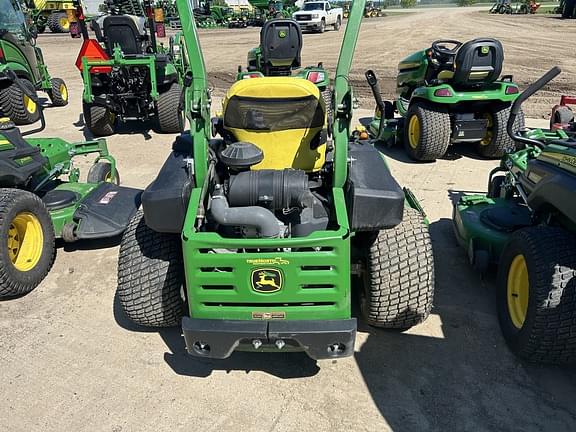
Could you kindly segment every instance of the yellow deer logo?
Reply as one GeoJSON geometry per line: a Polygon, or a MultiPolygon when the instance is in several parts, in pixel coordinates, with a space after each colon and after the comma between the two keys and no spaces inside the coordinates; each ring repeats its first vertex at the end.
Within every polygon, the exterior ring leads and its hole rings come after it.
{"type": "Polygon", "coordinates": [[[264,293],[269,293],[279,291],[282,287],[283,279],[282,274],[279,270],[275,269],[257,269],[252,272],[251,280],[252,288],[256,291],[264,293]]]}

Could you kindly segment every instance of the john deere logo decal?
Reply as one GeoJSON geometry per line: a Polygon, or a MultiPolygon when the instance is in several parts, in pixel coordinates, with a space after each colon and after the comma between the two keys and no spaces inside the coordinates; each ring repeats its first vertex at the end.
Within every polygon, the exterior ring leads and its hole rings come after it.
{"type": "Polygon", "coordinates": [[[280,30],[278,33],[279,38],[285,38],[287,36],[287,32],[284,30],[280,30]]]}
{"type": "Polygon", "coordinates": [[[265,293],[271,293],[276,292],[282,289],[283,283],[283,276],[281,271],[277,269],[265,268],[260,268],[252,271],[251,276],[251,285],[253,289],[258,292],[265,293]]]}
{"type": "Polygon", "coordinates": [[[481,53],[485,55],[489,53],[489,47],[485,46],[482,46],[481,49],[481,53]]]}

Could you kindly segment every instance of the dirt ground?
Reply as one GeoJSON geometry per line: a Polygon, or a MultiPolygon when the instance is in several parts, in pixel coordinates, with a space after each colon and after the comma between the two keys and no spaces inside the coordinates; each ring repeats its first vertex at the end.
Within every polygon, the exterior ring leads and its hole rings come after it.
{"type": "MultiPolygon", "coordinates": [[[[457,247],[451,229],[451,198],[461,191],[485,191],[487,173],[497,162],[477,159],[462,147],[463,156],[457,160],[415,165],[409,162],[399,148],[388,152],[391,166],[400,183],[413,189],[428,213],[436,262],[436,298],[431,317],[423,324],[404,333],[382,331],[360,326],[354,358],[316,363],[303,354],[235,354],[226,361],[202,361],[187,356],[179,329],[145,331],[129,324],[114,299],[118,241],[59,245],[55,266],[44,282],[30,295],[0,303],[0,431],[171,431],[175,430],[234,431],[414,431],[573,430],[576,423],[576,375],[573,368],[531,366],[518,361],[504,345],[495,314],[494,279],[481,280],[469,267],[464,252],[457,247]]],[[[531,105],[532,116],[543,117],[562,91],[574,92],[576,68],[573,46],[576,35],[576,23],[557,20],[547,16],[489,16],[473,10],[445,9],[364,21],[352,78],[361,96],[367,92],[360,79],[365,68],[373,67],[385,82],[392,82],[398,59],[440,37],[465,39],[485,35],[502,39],[506,52],[506,73],[512,73],[524,85],[557,63],[567,72],[531,105]]],[[[39,39],[52,74],[67,80],[73,102],[66,108],[47,109],[48,128],[42,136],[58,136],[71,140],[82,140],[85,134],[81,108],[81,80],[73,65],[80,43],[65,36],[46,34],[39,39]]],[[[107,141],[118,161],[124,185],[145,187],[154,177],[169,152],[173,136],[153,134],[146,126],[131,133],[127,127],[107,141]]],[[[203,31],[201,35],[207,64],[217,94],[231,82],[236,65],[244,63],[246,50],[257,43],[257,29],[203,31]]],[[[342,33],[330,32],[323,35],[305,35],[304,63],[324,62],[331,70],[335,66],[342,33]]],[[[394,87],[387,83],[384,90],[391,96],[394,87]]],[[[360,110],[358,117],[369,115],[370,110],[360,110]]]]}
{"type": "MultiPolygon", "coordinates": [[[[396,75],[398,62],[412,52],[428,47],[435,39],[455,39],[463,41],[479,37],[494,37],[502,42],[505,54],[503,74],[513,74],[516,82],[521,86],[527,86],[554,65],[560,66],[563,72],[550,86],[533,97],[524,107],[528,116],[548,119],[551,105],[558,103],[558,95],[562,93],[576,93],[576,68],[574,40],[576,40],[576,26],[573,20],[559,20],[556,15],[512,16],[500,16],[486,13],[486,8],[475,7],[463,9],[432,9],[389,16],[364,20],[359,38],[352,72],[350,77],[361,105],[371,109],[373,100],[364,76],[366,69],[373,69],[379,78],[383,95],[391,100],[395,95],[396,75]]],[[[235,79],[236,65],[246,65],[246,47],[256,46],[259,40],[258,29],[248,29],[235,32],[234,37],[230,37],[230,30],[205,30],[203,45],[207,67],[216,94],[222,94],[235,79]]],[[[305,34],[302,56],[302,65],[313,65],[321,61],[331,72],[335,70],[344,29],[339,32],[329,31],[323,34],[305,34]]]]}

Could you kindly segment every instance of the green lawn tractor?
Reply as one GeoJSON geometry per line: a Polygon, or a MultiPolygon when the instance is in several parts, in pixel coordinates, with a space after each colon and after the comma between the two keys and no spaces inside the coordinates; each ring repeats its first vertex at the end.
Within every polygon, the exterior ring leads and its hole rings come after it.
{"type": "Polygon", "coordinates": [[[523,92],[513,105],[507,127],[511,137],[524,147],[504,156],[500,165],[490,173],[487,195],[463,195],[455,205],[453,220],[457,239],[467,252],[474,267],[483,272],[487,271],[491,264],[498,264],[497,289],[496,297],[500,324],[504,337],[514,353],[529,361],[551,363],[574,363],[576,359],[576,215],[576,140],[570,138],[562,131],[528,130],[519,134],[513,130],[514,118],[520,114],[521,103],[561,72],[558,68],[554,68],[523,92]]]}
{"type": "Polygon", "coordinates": [[[51,100],[53,106],[63,106],[68,104],[68,90],[63,80],[59,78],[51,78],[43,59],[42,51],[36,45],[36,33],[28,27],[25,16],[17,0],[0,0],[0,6],[5,13],[0,15],[0,107],[1,115],[9,118],[18,125],[29,124],[37,121],[40,116],[39,108],[7,75],[8,71],[14,72],[20,79],[24,86],[32,92],[43,91],[47,93],[51,100]]]}
{"type": "MultiPolygon", "coordinates": [[[[445,154],[451,144],[463,142],[475,144],[478,153],[484,157],[495,158],[514,148],[514,143],[505,131],[511,105],[520,92],[510,76],[500,77],[503,60],[503,51],[501,43],[495,39],[481,38],[463,43],[451,40],[440,40],[433,42],[430,48],[414,53],[400,62],[397,80],[397,100],[393,103],[382,101],[375,74],[371,71],[365,73],[377,103],[375,116],[368,129],[372,137],[389,145],[402,142],[410,157],[418,161],[433,161],[445,154]],[[400,118],[393,117],[395,112],[400,113],[400,118]]],[[[523,125],[523,115],[519,115],[514,129],[519,130],[523,125]]]]}
{"type": "Polygon", "coordinates": [[[147,17],[141,17],[121,14],[117,15],[112,2],[109,14],[91,22],[97,40],[89,38],[81,7],[77,5],[77,16],[79,27],[84,39],[76,64],[82,75],[84,85],[83,96],[83,110],[85,122],[89,130],[96,136],[106,136],[114,133],[118,122],[156,120],[158,131],[165,133],[178,133],[183,130],[184,120],[181,108],[182,80],[170,54],[163,46],[157,46],[156,33],[158,29],[164,30],[163,16],[157,23],[155,17],[161,17],[145,0],[144,7],[147,17]]]}
{"type": "MultiPolygon", "coordinates": [[[[141,190],[118,186],[119,178],[114,158],[109,154],[105,140],[70,143],[58,138],[23,138],[29,135],[43,130],[46,124],[40,107],[41,127],[23,133],[7,118],[0,119],[0,298],[16,296],[30,292],[41,282],[50,269],[55,257],[55,238],[60,238],[67,242],[79,240],[111,237],[120,235],[139,206],[141,190]],[[76,156],[96,154],[94,163],[89,170],[86,182],[79,182],[80,171],[72,162],[76,156]]],[[[9,76],[33,102],[38,103],[36,97],[23,81],[10,71],[9,76]]]]}
{"type": "Polygon", "coordinates": [[[327,108],[331,113],[331,93],[329,75],[320,62],[317,66],[308,66],[301,69],[302,31],[298,23],[292,19],[274,19],[265,22],[260,33],[260,45],[250,50],[247,57],[248,68],[244,72],[240,66],[238,69],[237,80],[256,78],[263,76],[292,76],[305,79],[315,84],[319,89],[325,100],[327,108]]]}
{"type": "Polygon", "coordinates": [[[186,92],[190,130],[177,138],[163,168],[142,195],[143,209],[133,219],[122,240],[119,257],[117,298],[131,321],[151,328],[181,325],[189,354],[200,357],[227,358],[235,350],[270,351],[304,351],[314,359],[337,358],[353,355],[357,323],[352,314],[352,280],[357,282],[363,318],[373,326],[406,329],[424,320],[430,312],[434,287],[434,267],[428,227],[413,195],[399,187],[382,156],[368,141],[350,140],[353,97],[348,77],[364,8],[364,0],[355,1],[344,37],[334,83],[335,110],[333,121],[328,123],[325,104],[318,87],[307,80],[294,77],[263,77],[236,81],[225,95],[222,115],[211,123],[209,90],[204,62],[191,12],[191,0],[177,0],[190,66],[186,92]],[[210,125],[217,134],[211,139],[210,125]]]}

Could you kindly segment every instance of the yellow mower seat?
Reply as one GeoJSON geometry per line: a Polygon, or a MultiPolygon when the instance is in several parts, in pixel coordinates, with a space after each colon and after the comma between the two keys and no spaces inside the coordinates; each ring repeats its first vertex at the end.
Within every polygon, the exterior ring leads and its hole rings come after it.
{"type": "Polygon", "coordinates": [[[326,109],[324,101],[317,86],[303,78],[283,77],[265,77],[242,80],[232,85],[227,93],[223,103],[223,125],[225,130],[233,136],[235,140],[253,143],[263,151],[265,159],[251,169],[281,169],[288,168],[299,169],[311,172],[320,170],[325,162],[326,145],[320,138],[326,125],[326,109]]]}

